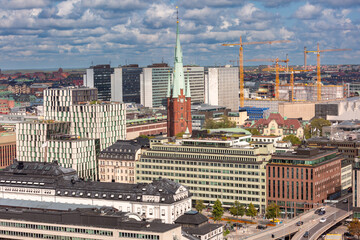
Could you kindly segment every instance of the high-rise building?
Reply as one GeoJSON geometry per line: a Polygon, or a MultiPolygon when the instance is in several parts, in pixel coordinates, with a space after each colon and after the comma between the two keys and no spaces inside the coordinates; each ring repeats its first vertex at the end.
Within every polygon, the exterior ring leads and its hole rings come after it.
{"type": "Polygon", "coordinates": [[[140,92],[141,94],[140,101],[143,106],[153,108],[158,107],[162,107],[167,106],[167,97],[168,81],[169,77],[172,73],[172,68],[168,66],[168,64],[163,63],[161,64],[155,64],[151,65],[146,68],[144,68],[140,76],[140,92]]]}
{"type": "Polygon", "coordinates": [[[75,169],[80,177],[86,179],[92,179],[97,180],[97,161],[96,157],[100,150],[100,144],[98,139],[87,139],[69,135],[70,131],[70,122],[56,122],[52,120],[46,120],[44,121],[22,122],[17,124],[16,130],[17,138],[17,160],[25,162],[29,161],[44,162],[49,162],[56,161],[63,167],[75,169]]]}
{"type": "Polygon", "coordinates": [[[1,132],[2,128],[0,126],[0,169],[4,168],[11,164],[16,157],[16,135],[12,132],[1,132]]]}
{"type": "Polygon", "coordinates": [[[113,68],[108,64],[104,65],[100,65],[92,66],[86,70],[86,74],[84,74],[84,86],[92,88],[96,88],[98,91],[98,99],[105,101],[117,101],[122,102],[122,76],[120,68],[113,68]]]}
{"type": "Polygon", "coordinates": [[[204,77],[205,79],[204,71],[204,67],[192,66],[186,66],[184,67],[184,71],[185,79],[189,78],[190,85],[191,99],[191,103],[194,104],[200,104],[204,103],[205,99],[204,93],[205,95],[204,86],[205,82],[204,77]]]}
{"type": "Polygon", "coordinates": [[[190,89],[189,74],[187,77],[187,82],[185,85],[182,51],[180,43],[179,26],[179,21],[177,21],[176,45],[175,50],[175,56],[173,78],[173,82],[171,83],[169,75],[168,81],[167,104],[167,119],[168,127],[167,133],[169,137],[175,136],[179,133],[191,134],[192,130],[191,105],[191,93],[190,89]]]}
{"type": "Polygon", "coordinates": [[[136,182],[149,182],[159,177],[171,179],[176,182],[187,185],[193,194],[193,200],[202,200],[207,204],[212,204],[218,199],[226,206],[231,207],[236,200],[245,205],[252,203],[258,208],[260,212],[264,212],[266,205],[266,165],[270,159],[273,152],[274,148],[272,143],[255,143],[251,145],[239,139],[219,140],[219,137],[213,138],[208,137],[207,139],[184,139],[173,142],[167,138],[155,138],[150,140],[150,149],[142,154],[140,161],[136,163],[136,182]]]}
{"type": "Polygon", "coordinates": [[[50,89],[44,90],[44,116],[46,120],[66,121],[71,123],[70,134],[84,138],[96,139],[100,139],[100,151],[116,142],[118,140],[122,140],[126,139],[126,109],[125,104],[117,102],[97,102],[96,89],[92,88],[84,88],[64,87],[66,88],[50,89]]]}
{"type": "Polygon", "coordinates": [[[227,67],[215,68],[209,68],[207,76],[205,76],[205,102],[211,105],[215,105],[224,106],[234,111],[239,111],[240,102],[239,101],[239,69],[235,67],[225,66],[227,67]]]}
{"type": "Polygon", "coordinates": [[[119,67],[121,69],[122,73],[122,94],[123,102],[128,103],[136,103],[140,104],[140,75],[144,69],[140,68],[139,68],[137,64],[133,64],[131,65],[130,65],[119,67]]]}

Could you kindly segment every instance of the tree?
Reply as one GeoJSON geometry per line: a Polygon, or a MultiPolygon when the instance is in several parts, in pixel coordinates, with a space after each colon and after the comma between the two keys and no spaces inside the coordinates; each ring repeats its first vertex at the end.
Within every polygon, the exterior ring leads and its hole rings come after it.
{"type": "Polygon", "coordinates": [[[279,216],[280,214],[280,207],[275,203],[271,203],[266,209],[265,217],[268,219],[273,219],[273,220],[279,216]]]}
{"type": "Polygon", "coordinates": [[[253,202],[251,202],[248,207],[246,212],[246,216],[252,217],[252,218],[256,216],[257,216],[258,213],[256,209],[252,203],[253,202]]]}
{"type": "Polygon", "coordinates": [[[355,218],[354,218],[352,222],[351,221],[349,225],[348,226],[348,230],[350,234],[357,236],[358,240],[360,236],[360,223],[359,219],[355,218]]]}
{"type": "Polygon", "coordinates": [[[182,138],[184,134],[184,132],[180,132],[176,134],[176,138],[182,138]]]}
{"type": "Polygon", "coordinates": [[[195,210],[196,209],[200,214],[202,211],[203,210],[207,207],[204,205],[204,201],[202,200],[196,200],[195,210]]]}
{"type": "Polygon", "coordinates": [[[203,128],[208,129],[228,128],[231,128],[236,127],[236,123],[232,121],[231,122],[227,116],[222,116],[221,120],[217,121],[211,118],[205,120],[205,122],[203,128]]]}
{"type": "Polygon", "coordinates": [[[249,129],[249,131],[252,135],[256,136],[254,135],[261,135],[261,134],[258,129],[254,128],[250,128],[252,129],[249,129]]]}
{"type": "Polygon", "coordinates": [[[305,126],[304,131],[304,135],[306,139],[308,139],[312,137],[311,134],[311,125],[309,124],[305,126]]]}
{"type": "Polygon", "coordinates": [[[224,213],[224,210],[222,206],[222,203],[217,199],[214,204],[213,206],[212,215],[214,219],[214,221],[218,221],[221,220],[222,217],[224,213]]]}
{"type": "Polygon", "coordinates": [[[327,120],[320,118],[316,118],[318,119],[313,119],[310,124],[311,126],[311,131],[312,135],[316,134],[318,136],[322,136],[322,128],[325,126],[331,126],[331,122],[327,120]]]}
{"type": "Polygon", "coordinates": [[[239,201],[235,201],[233,205],[229,210],[230,213],[235,217],[240,216],[242,217],[245,213],[245,209],[243,205],[242,204],[241,205],[239,201]]]}
{"type": "Polygon", "coordinates": [[[293,144],[291,145],[299,145],[301,144],[301,140],[296,136],[292,134],[289,135],[283,138],[283,141],[289,141],[293,144]]]}

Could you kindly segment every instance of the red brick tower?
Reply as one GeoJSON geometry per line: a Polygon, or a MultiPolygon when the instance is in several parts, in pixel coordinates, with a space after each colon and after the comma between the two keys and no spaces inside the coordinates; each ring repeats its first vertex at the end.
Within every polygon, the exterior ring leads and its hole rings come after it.
{"type": "Polygon", "coordinates": [[[177,19],[177,29],[176,40],[175,57],[173,77],[173,82],[174,83],[170,84],[170,74],[168,81],[167,106],[167,132],[169,137],[174,136],[182,132],[191,135],[192,131],[191,104],[191,96],[190,91],[189,76],[187,76],[187,83],[185,87],[185,81],[183,67],[182,56],[182,52],[180,44],[179,29],[179,22],[177,19]]]}

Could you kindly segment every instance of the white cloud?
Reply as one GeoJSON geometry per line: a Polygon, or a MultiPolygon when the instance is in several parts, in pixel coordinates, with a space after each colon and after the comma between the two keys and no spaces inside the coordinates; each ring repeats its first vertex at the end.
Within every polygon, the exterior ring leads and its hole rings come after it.
{"type": "Polygon", "coordinates": [[[307,2],[306,4],[300,7],[299,8],[295,13],[294,15],[296,18],[303,19],[310,19],[317,18],[319,15],[321,11],[321,7],[317,5],[313,5],[307,2]]]}
{"type": "Polygon", "coordinates": [[[49,5],[49,0],[0,0],[0,4],[1,8],[6,9],[25,9],[38,8],[45,7],[49,5]]]}

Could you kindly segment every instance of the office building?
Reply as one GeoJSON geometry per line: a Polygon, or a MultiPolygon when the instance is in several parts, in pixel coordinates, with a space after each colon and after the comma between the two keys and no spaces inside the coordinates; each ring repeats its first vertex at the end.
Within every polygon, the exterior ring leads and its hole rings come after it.
{"type": "Polygon", "coordinates": [[[16,128],[17,140],[17,160],[26,162],[30,161],[43,162],[51,162],[56,160],[62,167],[71,168],[75,169],[81,178],[97,180],[98,178],[97,155],[100,151],[100,144],[99,140],[82,138],[69,135],[70,129],[70,122],[56,122],[52,120],[47,120],[43,121],[38,121],[18,123],[16,128]]]}
{"type": "Polygon", "coordinates": [[[155,64],[151,65],[146,68],[143,68],[143,71],[140,76],[140,103],[145,107],[154,108],[167,106],[167,102],[168,80],[172,81],[171,75],[173,70],[165,63],[160,64],[155,64]]]}
{"type": "Polygon", "coordinates": [[[312,147],[316,147],[320,148],[328,146],[335,147],[336,147],[339,153],[342,153],[345,159],[353,163],[354,162],[359,158],[360,154],[360,141],[356,140],[330,140],[329,138],[323,137],[315,137],[307,140],[308,145],[312,147]]]}
{"type": "Polygon", "coordinates": [[[171,84],[169,76],[168,80],[167,103],[167,121],[168,125],[167,130],[167,135],[171,137],[175,136],[180,133],[184,133],[191,136],[192,129],[191,106],[191,92],[189,79],[189,75],[188,73],[186,84],[184,75],[183,62],[182,51],[180,43],[179,25],[179,21],[177,21],[176,45],[175,50],[174,72],[172,78],[173,80],[171,84]]]}
{"type": "Polygon", "coordinates": [[[63,204],[58,207],[54,203],[50,207],[42,202],[22,201],[17,201],[18,205],[11,204],[8,206],[0,200],[0,204],[6,205],[0,208],[0,237],[6,239],[45,239],[80,240],[101,239],[105,240],[116,239],[141,239],[168,240],[170,236],[175,239],[181,239],[181,226],[173,224],[167,224],[163,223],[142,221],[140,217],[135,214],[131,214],[119,211],[111,207],[83,207],[79,204],[63,204]],[[23,208],[24,204],[30,208],[23,208]],[[71,209],[63,209],[68,206],[71,209]]]}
{"type": "Polygon", "coordinates": [[[13,132],[1,132],[2,128],[0,126],[0,169],[4,168],[10,165],[16,157],[16,134],[13,132]]]}
{"type": "Polygon", "coordinates": [[[83,75],[84,81],[84,86],[91,88],[96,88],[98,91],[98,99],[104,101],[117,101],[122,102],[122,74],[120,68],[113,68],[108,64],[100,65],[92,66],[88,69],[86,69],[86,74],[83,75]]]}
{"type": "Polygon", "coordinates": [[[266,165],[267,172],[266,177],[268,186],[267,189],[267,204],[274,202],[281,207],[281,212],[285,212],[285,216],[292,217],[314,207],[320,206],[330,195],[341,190],[341,162],[343,158],[339,152],[335,149],[320,149],[298,148],[295,153],[280,153],[273,155],[270,163],[266,165]]]}
{"type": "Polygon", "coordinates": [[[94,88],[87,88],[83,87],[79,88],[73,87],[63,87],[65,88],[50,89],[44,90],[44,118],[48,120],[64,121],[72,123],[71,124],[70,134],[84,138],[91,139],[100,139],[100,151],[119,140],[126,139],[126,109],[125,104],[117,102],[105,102],[97,101],[97,90],[94,88]]]}
{"type": "Polygon", "coordinates": [[[240,106],[239,95],[239,69],[235,67],[227,66],[226,67],[216,68],[209,68],[207,76],[205,76],[205,103],[212,105],[224,106],[234,111],[238,111],[240,106]]]}
{"type": "Polygon", "coordinates": [[[268,117],[270,113],[269,108],[265,108],[251,107],[240,107],[239,110],[241,112],[246,111],[248,118],[248,120],[252,121],[253,120],[257,120],[268,117]]]}
{"type": "Polygon", "coordinates": [[[149,145],[149,140],[145,138],[138,138],[134,140],[119,140],[115,143],[102,151],[101,152],[98,159],[99,165],[99,178],[101,182],[110,182],[131,183],[135,183],[135,165],[137,161],[139,161],[141,155],[144,147],[149,145]]]}
{"type": "Polygon", "coordinates": [[[139,68],[137,64],[133,64],[129,65],[119,67],[119,69],[121,69],[122,75],[122,99],[124,103],[135,103],[140,104],[140,75],[142,72],[142,68],[139,68]]]}
{"type": "Polygon", "coordinates": [[[353,212],[353,217],[356,218],[360,219],[360,166],[359,162],[358,162],[354,164],[352,172],[352,186],[353,192],[352,196],[353,212]]]}
{"type": "Polygon", "coordinates": [[[204,103],[205,99],[205,85],[204,87],[205,82],[204,67],[194,66],[184,66],[184,71],[185,79],[189,78],[191,97],[191,103],[194,104],[200,104],[204,103]]]}
{"type": "MultiPolygon", "coordinates": [[[[148,65],[147,68],[143,68],[143,70],[140,76],[141,100],[141,104],[146,107],[154,108],[159,107],[167,107],[167,100],[168,80],[170,75],[170,82],[172,85],[173,77],[173,68],[168,66],[168,64],[164,63],[148,65]]],[[[183,73],[186,80],[189,76],[191,99],[192,104],[197,104],[204,103],[204,68],[202,67],[188,66],[183,67],[183,73]]]]}
{"type": "Polygon", "coordinates": [[[22,200],[27,200],[56,203],[79,204],[113,207],[124,212],[130,212],[138,214],[144,218],[151,219],[160,219],[165,223],[173,223],[175,219],[187,211],[191,210],[191,195],[187,187],[167,179],[157,179],[149,183],[128,184],[120,183],[108,183],[93,181],[80,180],[75,170],[61,167],[55,162],[51,163],[35,162],[14,162],[12,165],[0,172],[0,193],[2,198],[22,200]]]}
{"type": "Polygon", "coordinates": [[[260,212],[264,212],[266,204],[266,184],[265,167],[273,152],[273,145],[270,143],[255,144],[251,145],[237,138],[226,140],[221,140],[218,137],[214,138],[209,137],[201,139],[188,139],[178,140],[174,142],[167,138],[155,138],[150,140],[150,149],[142,154],[140,161],[136,165],[136,182],[150,182],[159,177],[165,177],[188,186],[193,195],[193,200],[202,200],[207,204],[213,204],[218,198],[224,206],[230,207],[237,200],[241,203],[247,205],[252,203],[258,208],[260,212]]]}
{"type": "Polygon", "coordinates": [[[223,116],[228,116],[230,112],[230,109],[225,108],[227,107],[209,105],[207,104],[201,104],[199,105],[192,105],[191,108],[192,124],[193,130],[200,130],[202,129],[204,125],[206,120],[211,119],[215,121],[217,121],[221,120],[223,116]]]}

